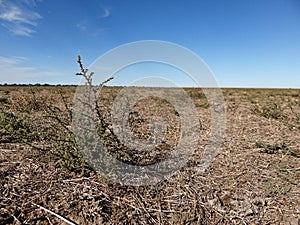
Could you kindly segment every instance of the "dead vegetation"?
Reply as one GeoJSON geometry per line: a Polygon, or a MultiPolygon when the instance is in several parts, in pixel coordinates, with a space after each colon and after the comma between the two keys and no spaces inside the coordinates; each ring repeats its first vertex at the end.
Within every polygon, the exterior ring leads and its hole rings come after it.
{"type": "MultiPolygon", "coordinates": [[[[73,148],[73,138],[69,132],[70,122],[67,108],[71,103],[74,92],[74,87],[24,87],[16,88],[1,86],[0,91],[0,131],[1,135],[0,154],[0,224],[300,224],[300,137],[299,133],[300,97],[300,90],[244,89],[223,89],[227,107],[227,128],[222,148],[205,173],[197,173],[197,166],[201,159],[201,155],[210,135],[210,107],[200,89],[185,89],[191,96],[197,108],[201,125],[198,148],[185,167],[169,179],[156,185],[133,187],[114,183],[91,170],[82,160],[76,149],[72,152],[69,147],[73,148]],[[54,102],[58,108],[52,107],[54,102]]],[[[149,98],[138,103],[132,111],[130,122],[136,135],[140,137],[148,137],[147,125],[152,114],[163,116],[169,125],[167,144],[172,147],[177,142],[171,138],[178,136],[177,114],[170,104],[159,99],[149,98]]],[[[106,122],[109,124],[109,113],[114,99],[121,88],[115,87],[104,87],[99,102],[99,106],[106,122]]],[[[171,150],[161,148],[148,155],[139,156],[141,164],[161,160],[171,150]]]]}

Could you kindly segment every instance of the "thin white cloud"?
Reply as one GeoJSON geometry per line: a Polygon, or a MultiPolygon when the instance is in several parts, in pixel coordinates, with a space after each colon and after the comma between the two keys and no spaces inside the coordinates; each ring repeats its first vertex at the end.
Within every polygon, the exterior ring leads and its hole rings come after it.
{"type": "Polygon", "coordinates": [[[0,56],[0,68],[4,67],[6,65],[15,65],[22,61],[26,60],[26,58],[24,57],[6,57],[0,56]]]}
{"type": "Polygon", "coordinates": [[[85,20],[84,20],[80,21],[80,22],[76,24],[76,27],[82,32],[86,32],[87,30],[87,21],[85,20]]]}
{"type": "Polygon", "coordinates": [[[16,35],[23,36],[31,36],[31,34],[35,32],[34,30],[29,27],[25,26],[21,24],[9,24],[1,23],[2,26],[6,28],[14,34],[16,35]]]}
{"type": "Polygon", "coordinates": [[[40,2],[44,1],[42,0],[18,0],[21,2],[28,5],[32,6],[36,6],[37,4],[35,3],[40,2]]]}
{"type": "Polygon", "coordinates": [[[110,11],[106,8],[101,8],[103,9],[102,18],[105,18],[110,16],[110,11]]]}
{"type": "Polygon", "coordinates": [[[39,80],[44,80],[48,78],[55,77],[62,77],[64,73],[53,71],[40,71],[36,68],[28,66],[23,65],[28,59],[24,57],[6,57],[0,56],[0,83],[32,83],[39,82],[39,80]]]}
{"type": "Polygon", "coordinates": [[[109,29],[107,28],[100,28],[96,25],[95,25],[94,21],[102,18],[106,18],[110,16],[111,13],[110,13],[109,9],[105,8],[106,7],[99,6],[99,7],[101,10],[101,14],[99,15],[95,15],[94,20],[93,22],[91,19],[84,19],[80,20],[77,24],[74,25],[78,28],[78,30],[85,33],[89,33],[93,36],[97,36],[102,34],[105,31],[109,29]]]}
{"type": "Polygon", "coordinates": [[[37,26],[37,20],[42,18],[40,14],[30,9],[35,3],[35,1],[31,0],[11,1],[5,0],[1,0],[0,3],[0,15],[1,25],[8,29],[11,32],[16,35],[25,36],[31,36],[32,33],[35,32],[33,28],[37,26]]]}

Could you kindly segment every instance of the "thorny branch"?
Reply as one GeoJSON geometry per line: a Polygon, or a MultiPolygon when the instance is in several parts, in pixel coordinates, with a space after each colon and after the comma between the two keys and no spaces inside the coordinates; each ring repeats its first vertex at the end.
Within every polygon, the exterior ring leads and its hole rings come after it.
{"type": "MultiPolygon", "coordinates": [[[[83,67],[83,65],[81,61],[81,57],[82,56],[78,55],[78,59],[77,61],[79,65],[81,72],[77,73],[76,74],[76,75],[81,76],[83,76],[87,82],[90,87],[92,86],[92,77],[94,74],[94,72],[90,72],[90,74],[87,74],[88,70],[88,69],[83,67]]],[[[107,83],[113,79],[115,78],[113,77],[109,77],[109,78],[105,80],[101,83],[100,84],[99,86],[102,87],[107,83]]]]}

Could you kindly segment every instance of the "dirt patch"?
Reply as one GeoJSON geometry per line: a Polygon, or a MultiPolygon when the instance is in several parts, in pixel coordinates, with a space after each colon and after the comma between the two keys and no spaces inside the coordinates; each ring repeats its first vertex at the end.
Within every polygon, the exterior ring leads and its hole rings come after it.
{"type": "MultiPolygon", "coordinates": [[[[114,183],[92,171],[82,176],[75,172],[71,172],[60,164],[60,160],[48,151],[42,151],[24,144],[14,143],[2,129],[5,135],[1,136],[0,153],[0,224],[67,224],[63,219],[74,224],[300,224],[300,90],[244,89],[223,89],[226,102],[226,114],[227,128],[221,150],[205,173],[197,173],[197,166],[201,160],[203,151],[210,136],[211,108],[201,89],[186,89],[192,98],[198,112],[201,125],[199,136],[199,144],[193,156],[183,168],[170,178],[156,185],[133,187],[114,183]]],[[[176,145],[179,134],[178,114],[170,104],[160,99],[150,98],[135,105],[129,118],[134,134],[141,138],[146,138],[150,136],[148,124],[151,116],[155,115],[164,118],[168,127],[165,143],[149,153],[139,156],[140,164],[155,163],[172,152],[172,146],[176,145]]],[[[14,113],[21,106],[36,113],[35,117],[44,125],[37,126],[45,129],[46,125],[38,100],[49,101],[61,101],[60,95],[54,87],[40,87],[35,90],[36,99],[21,98],[31,94],[26,87],[21,91],[17,89],[0,87],[0,97],[3,111],[14,113]],[[32,105],[30,101],[37,101],[36,105],[32,105]]],[[[121,88],[104,88],[99,102],[108,123],[113,100],[121,88]]],[[[62,87],[67,100],[71,103],[74,88],[62,87]]],[[[38,137],[26,140],[36,142],[38,137]]],[[[50,136],[52,131],[48,130],[50,136]]]]}

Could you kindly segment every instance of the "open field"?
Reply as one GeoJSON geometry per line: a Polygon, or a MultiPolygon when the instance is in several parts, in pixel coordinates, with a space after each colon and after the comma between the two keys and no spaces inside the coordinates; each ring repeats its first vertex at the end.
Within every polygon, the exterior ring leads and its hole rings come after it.
{"type": "MultiPolygon", "coordinates": [[[[201,155],[210,136],[211,114],[211,107],[201,89],[185,88],[186,92],[191,96],[199,116],[201,127],[199,134],[199,144],[194,154],[183,168],[172,177],[156,185],[132,187],[115,183],[96,173],[83,162],[75,147],[68,109],[71,105],[76,87],[63,86],[59,87],[47,86],[0,86],[0,224],[159,224],[300,224],[300,89],[222,89],[226,105],[226,130],[221,149],[205,173],[197,173],[197,165],[201,160],[201,155]]],[[[135,105],[129,120],[133,131],[139,138],[149,138],[147,125],[153,115],[163,117],[168,125],[165,143],[146,154],[132,154],[122,149],[115,152],[112,138],[108,136],[106,142],[111,152],[124,162],[147,165],[161,160],[172,151],[172,146],[176,145],[179,134],[179,116],[170,103],[158,98],[147,98],[135,105]]],[[[114,99],[122,88],[118,87],[105,87],[99,99],[100,110],[106,122],[110,124],[110,112],[114,99]]]]}

